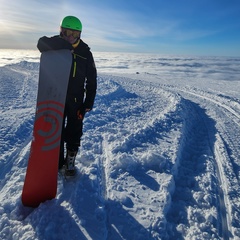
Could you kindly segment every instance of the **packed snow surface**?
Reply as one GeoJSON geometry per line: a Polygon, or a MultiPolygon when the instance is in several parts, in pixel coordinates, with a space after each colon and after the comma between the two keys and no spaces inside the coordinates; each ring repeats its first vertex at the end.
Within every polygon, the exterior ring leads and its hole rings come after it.
{"type": "Polygon", "coordinates": [[[125,239],[129,240],[168,239],[240,239],[240,70],[240,58],[148,55],[142,54],[94,53],[98,74],[98,89],[94,109],[86,115],[84,122],[84,133],[76,164],[79,174],[73,179],[66,179],[59,173],[57,195],[55,199],[43,203],[37,208],[24,207],[21,202],[21,194],[25,176],[32,136],[36,100],[40,54],[36,51],[0,50],[0,57],[0,216],[0,239],[23,240],[77,239],[112,240],[125,239]]]}

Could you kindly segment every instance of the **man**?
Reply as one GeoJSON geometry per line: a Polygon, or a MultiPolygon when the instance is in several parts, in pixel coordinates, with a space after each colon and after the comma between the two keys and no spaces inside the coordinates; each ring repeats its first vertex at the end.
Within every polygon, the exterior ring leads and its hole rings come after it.
{"type": "Polygon", "coordinates": [[[97,75],[93,57],[88,45],[81,40],[82,24],[80,20],[73,16],[66,16],[62,21],[60,25],[60,35],[54,36],[49,38],[45,36],[39,39],[37,46],[40,52],[52,50],[67,49],[71,50],[73,59],[67,92],[64,117],[60,151],[59,168],[60,170],[65,164],[65,174],[71,176],[75,174],[75,160],[80,144],[82,133],[83,121],[85,113],[92,110],[96,93],[97,83],[96,79],[97,75]],[[64,159],[64,142],[66,142],[67,153],[64,159]]]}

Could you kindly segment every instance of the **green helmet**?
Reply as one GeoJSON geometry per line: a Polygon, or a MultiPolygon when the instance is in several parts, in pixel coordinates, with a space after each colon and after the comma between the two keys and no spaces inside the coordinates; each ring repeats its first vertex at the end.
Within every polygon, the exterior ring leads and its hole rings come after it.
{"type": "Polygon", "coordinates": [[[72,16],[66,16],[61,22],[60,26],[63,28],[66,28],[79,31],[82,31],[82,24],[80,20],[76,17],[72,16]]]}

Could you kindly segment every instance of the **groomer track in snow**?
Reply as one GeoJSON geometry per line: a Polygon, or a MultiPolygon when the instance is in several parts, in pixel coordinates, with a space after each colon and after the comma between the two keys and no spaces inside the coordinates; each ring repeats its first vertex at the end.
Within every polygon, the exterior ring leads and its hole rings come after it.
{"type": "MultiPolygon", "coordinates": [[[[240,148],[239,144],[240,134],[240,100],[235,89],[240,89],[240,84],[235,75],[234,81],[217,80],[210,73],[206,76],[215,80],[200,81],[199,66],[204,66],[203,72],[208,65],[218,70],[218,62],[211,60],[211,64],[207,64],[209,60],[196,59],[162,58],[160,62],[167,62],[173,67],[158,74],[143,73],[131,75],[125,74],[110,74],[99,73],[98,82],[98,92],[94,110],[86,116],[81,149],[76,161],[79,172],[78,177],[67,181],[60,173],[58,180],[58,191],[56,199],[44,203],[35,209],[23,207],[20,198],[26,170],[30,146],[35,105],[39,63],[25,61],[0,67],[0,119],[1,123],[0,142],[0,169],[0,239],[127,239],[240,239],[239,184],[240,148]],[[189,72],[183,76],[181,71],[176,81],[174,73],[181,60],[181,67],[188,68],[198,76],[195,81],[189,72]],[[201,65],[195,61],[205,62],[201,65]]],[[[235,62],[225,61],[234,68],[235,62]]],[[[100,58],[97,63],[101,63],[100,58]]]]}

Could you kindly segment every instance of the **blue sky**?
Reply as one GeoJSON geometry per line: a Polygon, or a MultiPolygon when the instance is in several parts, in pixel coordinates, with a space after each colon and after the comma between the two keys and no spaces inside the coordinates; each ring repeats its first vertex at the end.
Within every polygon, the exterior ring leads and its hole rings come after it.
{"type": "Polygon", "coordinates": [[[13,48],[36,49],[37,40],[43,35],[51,36],[59,33],[59,24],[62,18],[67,15],[74,15],[80,18],[83,24],[82,39],[91,46],[92,51],[129,52],[144,52],[168,54],[240,56],[240,0],[117,0],[58,0],[52,1],[40,0],[0,0],[0,48],[13,48]]]}

